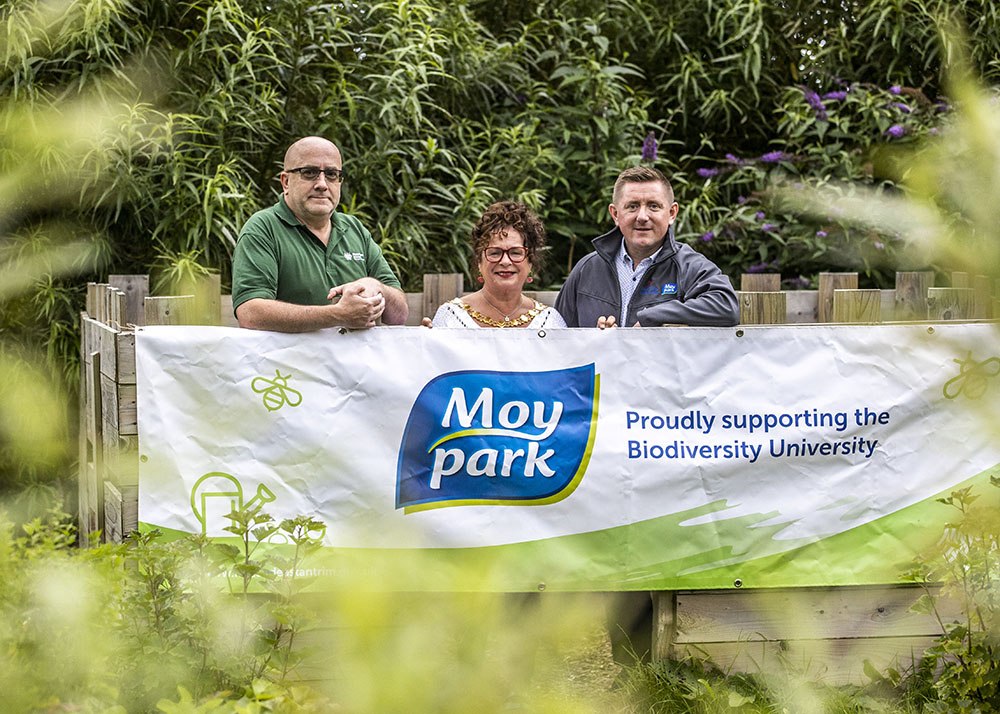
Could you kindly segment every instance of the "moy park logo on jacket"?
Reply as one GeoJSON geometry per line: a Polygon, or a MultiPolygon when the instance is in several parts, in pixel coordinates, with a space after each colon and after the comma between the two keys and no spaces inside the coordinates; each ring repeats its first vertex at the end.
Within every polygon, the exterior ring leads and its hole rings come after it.
{"type": "Polygon", "coordinates": [[[440,375],[423,387],[411,410],[399,453],[395,506],[409,512],[449,506],[474,505],[538,505],[558,502],[572,493],[584,475],[591,453],[597,424],[599,383],[594,365],[544,372],[459,371],[440,375]]]}

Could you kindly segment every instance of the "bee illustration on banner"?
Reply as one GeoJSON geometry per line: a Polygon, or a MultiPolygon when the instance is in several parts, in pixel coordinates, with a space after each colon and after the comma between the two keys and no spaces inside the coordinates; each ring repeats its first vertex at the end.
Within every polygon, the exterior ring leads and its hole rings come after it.
{"type": "Polygon", "coordinates": [[[276,377],[272,379],[257,376],[250,385],[254,392],[263,394],[263,402],[268,411],[275,411],[286,405],[295,407],[302,403],[302,394],[288,385],[291,374],[282,376],[276,368],[276,377]]]}

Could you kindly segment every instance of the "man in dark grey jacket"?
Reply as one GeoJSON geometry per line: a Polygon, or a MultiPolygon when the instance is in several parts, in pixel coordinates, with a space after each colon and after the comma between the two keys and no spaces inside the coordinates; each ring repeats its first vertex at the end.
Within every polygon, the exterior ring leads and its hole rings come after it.
{"type": "Polygon", "coordinates": [[[730,280],[709,260],[690,247],[674,240],[673,225],[679,210],[670,183],[662,173],[649,167],[637,167],[624,170],[616,181],[609,211],[617,227],[594,240],[595,251],[581,259],[573,269],[558,296],[555,307],[570,327],[654,326],[668,324],[731,326],[739,322],[739,305],[730,280]]]}
{"type": "MultiPolygon", "coordinates": [[[[688,246],[675,242],[672,227],[679,210],[669,182],[659,171],[644,166],[624,170],[616,181],[609,211],[617,227],[593,241],[596,250],[582,258],[573,268],[554,305],[570,327],[656,326],[666,324],[714,326],[732,326],[739,322],[739,305],[730,280],[711,261],[688,246]]],[[[641,591],[617,593],[607,609],[608,627],[614,660],[620,664],[649,659],[652,647],[653,608],[650,593],[641,591]]]]}

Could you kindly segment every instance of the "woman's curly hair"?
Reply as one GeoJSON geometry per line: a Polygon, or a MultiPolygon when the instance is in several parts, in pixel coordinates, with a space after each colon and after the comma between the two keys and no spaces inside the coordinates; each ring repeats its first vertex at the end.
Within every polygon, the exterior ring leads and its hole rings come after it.
{"type": "Polygon", "coordinates": [[[489,206],[471,231],[471,236],[474,253],[474,261],[477,266],[494,235],[505,233],[507,229],[513,228],[523,236],[528,259],[534,267],[538,266],[542,257],[542,251],[546,242],[546,231],[540,219],[525,204],[515,201],[500,201],[489,206]]]}

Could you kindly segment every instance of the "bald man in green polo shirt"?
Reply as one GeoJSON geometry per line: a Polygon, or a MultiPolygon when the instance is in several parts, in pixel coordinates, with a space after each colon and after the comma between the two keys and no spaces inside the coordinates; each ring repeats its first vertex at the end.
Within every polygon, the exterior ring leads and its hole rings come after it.
{"type": "Polygon", "coordinates": [[[380,317],[385,324],[405,324],[408,312],[405,294],[370,234],[355,217],[336,212],[344,176],[340,151],[332,142],[320,137],[304,137],[288,147],[280,177],[283,193],[277,204],[254,214],[241,230],[233,257],[233,305],[240,327],[285,332],[302,332],[337,326],[360,328],[372,327],[380,317]]]}

